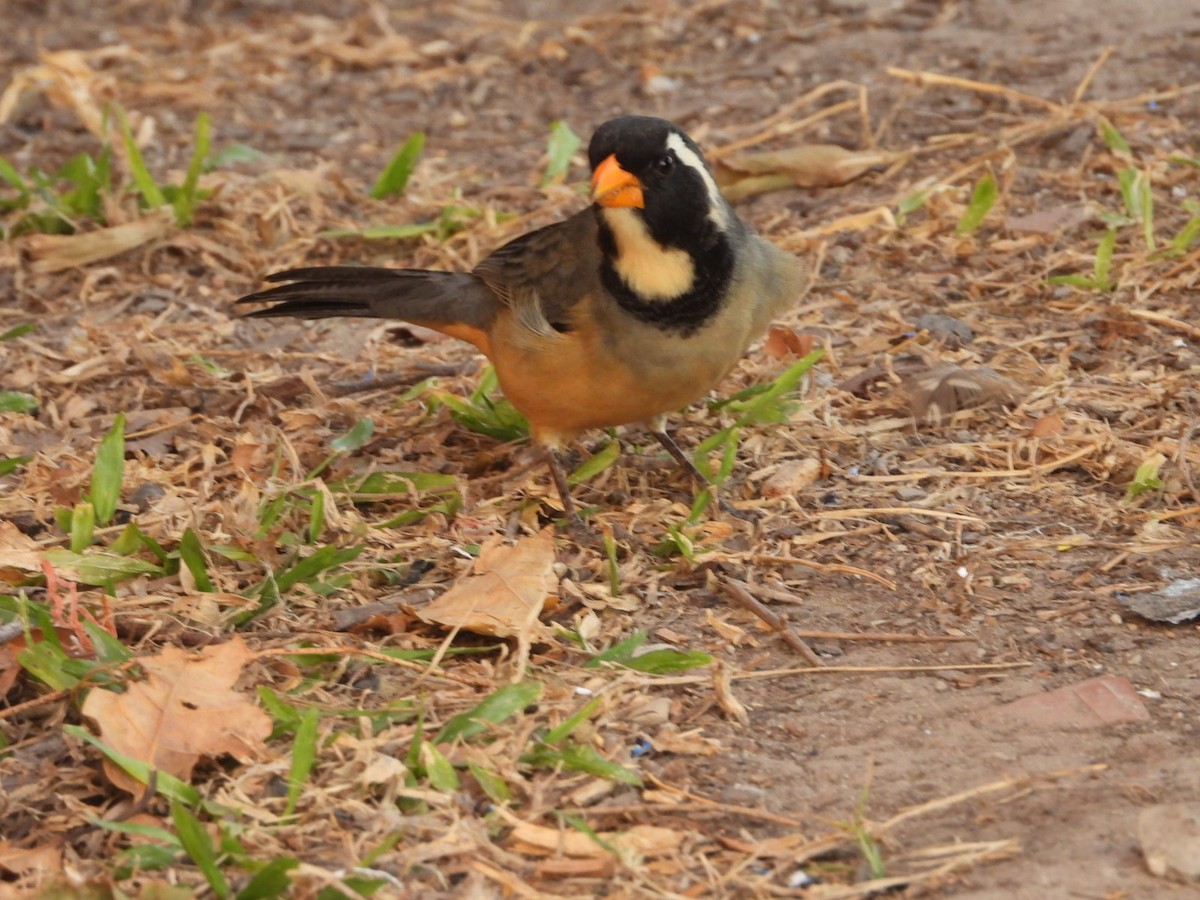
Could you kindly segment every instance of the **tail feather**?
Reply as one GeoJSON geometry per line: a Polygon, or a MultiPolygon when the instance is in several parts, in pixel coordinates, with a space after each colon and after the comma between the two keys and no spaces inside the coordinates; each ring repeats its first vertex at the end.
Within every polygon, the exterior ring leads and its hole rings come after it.
{"type": "Polygon", "coordinates": [[[436,328],[464,326],[485,332],[499,308],[497,298],[477,276],[428,270],[346,266],[300,268],[271,274],[264,279],[270,283],[288,282],[239,298],[238,304],[267,302],[274,305],[249,313],[248,318],[281,317],[318,318],[341,316],[397,319],[436,328]]]}

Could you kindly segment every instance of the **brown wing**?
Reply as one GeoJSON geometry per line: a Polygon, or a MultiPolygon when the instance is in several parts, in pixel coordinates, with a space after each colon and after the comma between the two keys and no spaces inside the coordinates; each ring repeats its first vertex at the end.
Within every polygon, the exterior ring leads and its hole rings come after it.
{"type": "Polygon", "coordinates": [[[549,338],[573,330],[573,313],[581,300],[599,288],[599,269],[601,260],[594,212],[589,208],[565,220],[528,233],[500,247],[480,263],[473,272],[510,308],[517,319],[533,337],[549,338]]]}

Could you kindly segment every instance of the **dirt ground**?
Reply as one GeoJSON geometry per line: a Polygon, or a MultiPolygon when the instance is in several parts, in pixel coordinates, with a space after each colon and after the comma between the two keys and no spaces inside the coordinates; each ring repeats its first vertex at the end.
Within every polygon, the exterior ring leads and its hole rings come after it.
{"type": "MultiPolygon", "coordinates": [[[[236,165],[193,227],[115,258],[60,272],[39,271],[24,237],[0,246],[1,330],[36,320],[37,333],[0,347],[4,387],[37,395],[40,412],[0,424],[1,455],[33,455],[29,466],[2,478],[1,514],[44,547],[63,543],[51,510],[78,497],[98,439],[118,411],[151,410],[127,463],[126,486],[157,485],[143,512],[169,547],[189,525],[206,541],[237,543],[246,478],[267,491],[273,448],[239,473],[224,463],[239,445],[283,443],[310,469],[358,418],[375,419],[374,442],[337,466],[363,472],[370,464],[455,474],[466,499],[458,515],[373,531],[350,514],[326,541],[367,540],[366,558],[423,562],[404,586],[365,574],[327,598],[307,593],[246,629],[249,643],[264,647],[288,630],[330,629],[330,614],[395,597],[418,606],[464,571],[459,547],[537,530],[554,492],[526,449],[503,446],[380,390],[328,395],[310,388],[440,364],[446,390],[469,393],[481,367],[467,347],[418,332],[389,337],[369,322],[239,323],[232,301],[274,269],[339,261],[468,267],[503,240],[579,206],[580,164],[564,186],[537,188],[549,122],[565,119],[581,136],[615,113],[666,115],[711,149],[765,134],[761,147],[824,141],[914,154],[842,187],[780,191],[739,203],[740,215],[820,269],[809,294],[784,323],[828,350],[792,422],[746,433],[727,495],[759,520],[712,519],[694,538],[707,551],[694,562],[651,555],[668,523],[686,519],[690,487],[634,434],[620,463],[581,490],[618,537],[623,598],[605,608],[606,561],[600,549],[557,537],[564,624],[588,602],[600,615],[599,645],[647,628],[653,642],[714,653],[729,673],[749,724],[728,715],[707,674],[625,684],[625,699],[670,698],[661,719],[606,714],[605,751],[674,729],[720,752],[655,752],[638,763],[661,794],[621,787],[583,811],[597,830],[653,823],[685,834],[680,866],[630,863],[615,876],[544,877],[518,866],[518,888],[443,853],[448,882],[412,873],[404,894],[762,896],[801,894],[787,879],[801,868],[836,886],[871,878],[851,841],[814,862],[799,850],[860,814],[870,823],[995,782],[995,788],[879,829],[886,874],[904,875],[900,895],[966,898],[1136,898],[1197,896],[1197,889],[1149,874],[1138,846],[1137,814],[1153,804],[1200,799],[1197,623],[1149,623],[1122,602],[1197,573],[1200,260],[1195,252],[1162,262],[1141,251],[1139,226],[1121,227],[1111,294],[1047,285],[1050,275],[1091,271],[1101,227],[1078,209],[1120,209],[1116,159],[1098,136],[1100,112],[1119,129],[1155,182],[1155,222],[1164,241],[1188,218],[1183,201],[1200,196],[1200,170],[1167,161],[1200,154],[1200,9],[1193,0],[997,2],[898,0],[622,4],[529,2],[319,2],[10,2],[15,28],[0,49],[0,83],[38,62],[37,50],[111,50],[88,58],[94,92],[137,113],[148,167],[175,174],[186,167],[195,113],[209,111],[218,143],[244,142],[271,157],[236,165]],[[915,422],[894,370],[916,357],[992,369],[1018,386],[1012,401],[941,422],[915,422]],[[810,638],[828,673],[785,672],[808,664],[728,595],[729,578],[745,581],[796,630],[943,636],[946,642],[810,638]],[[426,219],[451,201],[486,211],[445,242],[335,240],[321,231],[426,219]],[[404,198],[376,203],[365,193],[395,147],[418,129],[429,135],[425,155],[404,198]],[[973,184],[991,167],[1001,198],[975,235],[954,234],[973,184]],[[1127,679],[1133,689],[1092,715],[1061,693],[1103,675],[1127,679]],[[817,481],[767,497],[763,488],[786,462],[819,460],[817,481]],[[923,880],[915,851],[953,845],[978,857],[923,880]],[[1163,487],[1127,500],[1135,469],[1160,452],[1163,487]],[[932,186],[926,205],[896,220],[899,201],[932,186]],[[235,374],[217,377],[185,362],[196,352],[235,374]],[[661,800],[666,785],[698,800],[675,811],[661,800]],[[846,107],[789,133],[786,126],[842,101],[846,107]],[[979,83],[935,85],[904,73],[935,73],[979,83]]],[[[57,828],[78,871],[92,875],[105,845],[77,816],[117,802],[83,747],[54,731],[78,713],[2,720],[17,750],[0,761],[6,791],[28,777],[50,786],[37,798],[0,806],[10,842],[57,828]],[[65,776],[92,766],[84,800],[65,776]]],[[[0,130],[0,157],[49,168],[95,142],[72,103],[31,90],[0,130]]],[[[119,632],[141,652],[227,625],[183,601],[179,579],[116,589],[119,632]]],[[[582,685],[580,661],[553,644],[536,649],[531,664],[546,684],[582,685]]],[[[789,363],[756,346],[722,392],[771,379],[789,363]]],[[[288,845],[311,861],[349,866],[313,820],[288,845]]],[[[539,782],[518,813],[564,807],[576,783],[539,782]]],[[[695,446],[722,416],[698,407],[676,418],[681,439],[695,446]]],[[[477,676],[489,662],[454,662],[477,676]]]]}

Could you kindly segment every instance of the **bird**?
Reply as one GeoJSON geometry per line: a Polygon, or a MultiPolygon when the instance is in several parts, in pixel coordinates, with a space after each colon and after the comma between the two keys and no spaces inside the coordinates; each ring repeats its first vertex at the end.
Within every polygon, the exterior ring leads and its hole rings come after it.
{"type": "Polygon", "coordinates": [[[474,345],[492,364],[504,395],[528,420],[533,442],[542,447],[566,517],[579,522],[560,456],[569,443],[586,430],[642,423],[700,487],[709,484],[666,430],[666,416],[706,396],[738,362],[752,342],[801,296],[806,274],[800,260],[757,234],[727,203],[698,145],[680,128],[664,118],[626,114],[599,125],[589,141],[590,205],[565,219],[517,237],[489,254],[470,272],[341,265],[290,269],[265,276],[272,286],[240,298],[237,303],[271,303],[247,316],[317,318],[344,316],[396,319],[430,328],[474,345]]]}

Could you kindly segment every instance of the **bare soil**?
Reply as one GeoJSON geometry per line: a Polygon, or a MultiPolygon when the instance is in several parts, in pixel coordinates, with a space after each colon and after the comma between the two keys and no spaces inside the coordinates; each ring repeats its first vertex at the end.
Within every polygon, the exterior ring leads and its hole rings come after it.
{"type": "MultiPolygon", "coordinates": [[[[963,843],[1014,841],[964,867],[899,889],[904,896],[997,898],[1197,896],[1197,889],[1150,875],[1134,827],[1141,808],[1199,797],[1197,624],[1153,624],[1129,612],[1121,599],[1198,574],[1198,254],[1155,264],[1137,243],[1137,227],[1121,231],[1111,295],[1046,285],[1049,275],[1090,271],[1101,229],[1094,218],[1022,231],[1019,217],[1094,206],[1121,209],[1116,160],[1097,135],[1101,112],[1129,139],[1135,159],[1155,172],[1156,224],[1168,239],[1188,217],[1182,201],[1200,195],[1200,171],[1166,161],[1200,152],[1200,10],[1193,0],[996,2],[647,3],[433,2],[375,4],[304,2],[11,2],[0,82],[37,63],[37,49],[90,51],[90,90],[137,113],[150,169],[178,174],[186,166],[195,113],[210,111],[220,145],[241,141],[271,155],[233,168],[192,229],[110,260],[60,272],[38,272],[23,238],[0,247],[1,330],[35,320],[37,333],[0,349],[5,388],[35,393],[40,412],[0,425],[0,451],[36,460],[1,482],[0,514],[47,546],[62,542],[51,509],[79,497],[98,438],[118,411],[155,410],[130,458],[126,485],[158,484],[165,499],[147,514],[168,546],[190,525],[208,542],[240,542],[249,481],[266,491],[275,446],[313,468],[353,421],[372,416],[377,438],[337,471],[390,467],[456,473],[466,501],[459,515],[368,533],[367,557],[424,561],[408,593],[366,574],[327,598],[307,595],[255,622],[246,639],[263,647],[287,631],[329,627],[332,612],[397,597],[418,604],[464,571],[458,547],[537,530],[555,501],[536,460],[378,390],[328,397],[309,389],[444,363],[443,387],[469,393],[480,368],[469,348],[422,333],[391,334],[364,322],[242,323],[231,303],[268,272],[306,262],[470,266],[501,241],[583,203],[569,187],[536,188],[549,122],[563,118],[582,136],[611,115],[632,111],[669,116],[711,149],[766,132],[763,147],[818,141],[916,152],[907,161],[840,187],[777,192],[739,204],[740,215],[820,268],[811,291],[785,324],[829,350],[794,422],[746,434],[727,496],[761,515],[755,523],[717,516],[694,536],[707,551],[694,563],[649,552],[691,504],[690,486],[633,433],[620,463],[581,491],[618,537],[624,602],[601,610],[600,645],[643,627],[655,642],[710,651],[727,667],[750,724],[728,717],[706,676],[635,688],[670,700],[669,722],[719,743],[717,755],[660,752],[638,761],[643,775],[712,803],[678,812],[625,788],[584,810],[597,830],[648,822],[687,833],[682,865],[622,869],[615,879],[545,878],[518,868],[523,887],[552,894],[779,896],[800,867],[840,885],[869,877],[851,842],[815,864],[764,850],[767,839],[834,832],[860,812],[869,822],[1006,778],[1007,787],[917,815],[880,837],[888,874],[915,872],[912,850],[963,843]],[[993,369],[1020,386],[1015,401],[940,423],[914,420],[892,365],[913,356],[993,369]],[[1042,721],[1004,704],[1106,674],[1127,677],[1148,717],[1137,722],[1042,721]],[[807,665],[721,588],[728,577],[751,581],[796,630],[952,636],[958,643],[811,639],[824,663],[861,671],[751,676],[807,665]],[[452,202],[487,211],[446,242],[333,240],[322,230],[424,220],[452,202]],[[395,147],[417,129],[428,133],[427,151],[405,198],[377,204],[365,193],[395,147]],[[973,185],[989,166],[1001,187],[1000,202],[975,235],[953,233],[973,185]],[[818,458],[820,479],[782,496],[763,497],[762,484],[783,462],[818,458]],[[1161,452],[1163,488],[1127,499],[1136,468],[1161,452]],[[843,100],[848,108],[790,134],[781,127],[843,100]],[[898,201],[935,184],[926,206],[895,222],[898,201]],[[951,76],[997,88],[924,82],[889,68],[951,76]],[[966,339],[928,327],[933,312],[970,326],[966,339]],[[235,373],[218,379],[185,362],[196,352],[235,373]],[[241,444],[268,447],[238,472],[227,461],[241,444]],[[814,89],[840,82],[826,95],[770,118],[814,89]]],[[[10,842],[57,829],[81,869],[108,850],[77,815],[117,802],[98,777],[80,794],[88,753],[76,743],[37,743],[74,713],[1,722],[21,751],[0,762],[0,777],[43,779],[45,795],[1,810],[10,842]]],[[[47,169],[96,143],[68,101],[31,92],[0,131],[0,156],[47,169]]],[[[219,626],[174,582],[117,589],[118,625],[140,634],[139,653],[219,626]]],[[[412,891],[510,891],[448,853],[445,882],[408,870],[412,891]]],[[[576,585],[607,585],[604,553],[559,534],[559,562],[576,585]]],[[[788,365],[758,345],[722,392],[770,379],[788,365]]],[[[540,678],[583,684],[569,650],[543,647],[532,659],[540,678]]],[[[610,754],[661,729],[615,711],[604,720],[610,754]]],[[[328,828],[299,830],[291,851],[343,866],[328,828]]],[[[678,417],[680,439],[696,445],[722,421],[698,408],[678,417]]],[[[554,781],[522,813],[570,805],[554,781]]],[[[562,591],[564,624],[598,593],[562,591]]],[[[331,702],[371,704],[329,687],[331,702]]],[[[468,660],[460,670],[505,674],[468,660]]]]}

